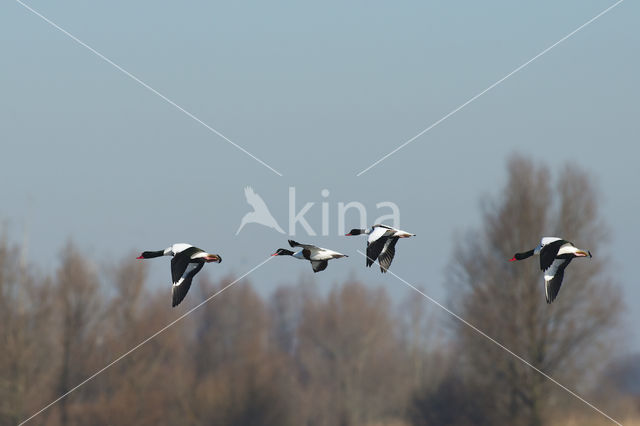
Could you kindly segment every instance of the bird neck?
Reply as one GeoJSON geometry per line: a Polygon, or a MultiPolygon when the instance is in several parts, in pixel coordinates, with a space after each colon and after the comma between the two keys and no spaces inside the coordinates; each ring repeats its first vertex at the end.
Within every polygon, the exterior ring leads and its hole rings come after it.
{"type": "Polygon", "coordinates": [[[522,260],[532,256],[534,253],[535,249],[531,249],[531,250],[525,252],[519,253],[516,254],[515,257],[517,260],[522,260]]]}
{"type": "Polygon", "coordinates": [[[160,250],[158,251],[147,251],[143,252],[141,257],[146,259],[160,257],[166,254],[164,250],[160,250]]]}

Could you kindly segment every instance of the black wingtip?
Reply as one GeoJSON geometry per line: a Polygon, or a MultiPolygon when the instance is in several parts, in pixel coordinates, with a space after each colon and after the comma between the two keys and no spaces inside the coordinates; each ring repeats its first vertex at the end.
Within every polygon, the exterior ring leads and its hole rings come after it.
{"type": "Polygon", "coordinates": [[[589,257],[592,258],[593,257],[590,251],[588,250],[589,257]]]}
{"type": "Polygon", "coordinates": [[[292,247],[298,246],[300,244],[293,240],[288,240],[289,245],[292,247]]]}

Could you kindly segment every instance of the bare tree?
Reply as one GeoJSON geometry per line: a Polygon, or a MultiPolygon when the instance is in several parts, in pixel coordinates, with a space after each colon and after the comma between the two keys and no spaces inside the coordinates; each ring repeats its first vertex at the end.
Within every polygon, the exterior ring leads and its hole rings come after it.
{"type": "Polygon", "coordinates": [[[389,301],[383,289],[371,290],[359,283],[348,283],[331,292],[326,300],[308,299],[305,304],[298,333],[299,348],[297,354],[300,366],[300,379],[304,397],[301,409],[305,411],[305,425],[357,425],[399,416],[403,409],[407,386],[399,372],[404,360],[397,348],[399,340],[396,334],[389,301]]]}
{"type": "MultiPolygon", "coordinates": [[[[84,398],[81,405],[74,412],[74,419],[80,424],[95,424],[99,425],[124,424],[150,425],[165,424],[184,424],[179,398],[175,397],[178,389],[183,388],[180,379],[191,371],[191,365],[185,361],[185,347],[187,340],[181,327],[188,327],[185,322],[169,329],[122,360],[81,389],[83,394],[89,393],[91,398],[84,398]]],[[[108,283],[109,287],[100,293],[113,293],[104,313],[95,313],[101,324],[92,361],[95,365],[94,370],[106,365],[143,341],[173,320],[178,313],[170,308],[168,287],[164,286],[150,294],[145,289],[147,266],[128,255],[118,263],[100,283],[108,283]]]]}
{"type": "MultiPolygon", "coordinates": [[[[249,426],[290,424],[288,399],[286,394],[290,375],[285,368],[284,357],[271,337],[271,321],[268,310],[263,301],[247,283],[240,283],[225,292],[224,300],[220,298],[206,305],[195,315],[196,323],[188,342],[192,381],[185,405],[188,416],[196,424],[240,424],[249,426]]],[[[199,286],[208,295],[228,284],[230,280],[222,280],[219,285],[214,287],[205,280],[200,280],[199,286]]]]}
{"type": "Polygon", "coordinates": [[[270,314],[273,324],[272,337],[282,352],[294,357],[298,344],[297,331],[301,322],[303,309],[305,305],[305,301],[315,298],[316,294],[306,285],[303,283],[296,286],[288,286],[277,288],[270,300],[270,314]]]}
{"type": "MultiPolygon", "coordinates": [[[[99,284],[97,275],[92,269],[88,260],[84,257],[69,243],[63,252],[62,263],[58,271],[55,289],[57,304],[56,310],[59,314],[60,362],[59,377],[56,392],[61,395],[83,379],[89,374],[88,362],[95,353],[96,336],[94,328],[99,314],[99,284]]],[[[70,424],[71,418],[68,398],[64,398],[57,405],[61,425],[70,424]]]]}
{"type": "MultiPolygon", "coordinates": [[[[578,388],[603,359],[607,352],[602,350],[619,318],[622,305],[619,289],[613,283],[605,266],[606,258],[603,243],[606,230],[598,215],[597,195],[586,173],[575,167],[567,165],[559,175],[557,185],[552,186],[549,170],[516,155],[508,162],[508,182],[500,196],[486,201],[482,228],[458,241],[452,260],[448,282],[454,307],[463,317],[522,357],[567,385],[578,388]],[[505,261],[515,252],[527,250],[537,245],[541,237],[557,235],[593,250],[595,256],[592,260],[575,261],[567,271],[559,296],[553,304],[547,304],[544,295],[544,283],[537,259],[510,264],[505,261]]],[[[567,401],[565,393],[539,374],[464,325],[456,322],[456,340],[461,359],[457,373],[482,397],[485,418],[494,424],[542,424],[559,404],[567,401]]]]}
{"type": "Polygon", "coordinates": [[[0,425],[16,424],[50,397],[52,376],[50,367],[53,342],[48,328],[52,318],[51,288],[50,281],[45,278],[37,278],[19,258],[25,255],[22,251],[22,247],[10,245],[5,234],[0,239],[0,340],[2,344],[2,356],[0,356],[0,425]]]}
{"type": "Polygon", "coordinates": [[[111,302],[109,309],[108,309],[115,321],[118,331],[125,331],[129,325],[136,322],[139,318],[140,312],[143,306],[141,302],[144,295],[144,290],[147,274],[148,264],[133,259],[133,256],[129,256],[121,260],[118,264],[111,272],[111,287],[115,289],[116,293],[111,302]]]}

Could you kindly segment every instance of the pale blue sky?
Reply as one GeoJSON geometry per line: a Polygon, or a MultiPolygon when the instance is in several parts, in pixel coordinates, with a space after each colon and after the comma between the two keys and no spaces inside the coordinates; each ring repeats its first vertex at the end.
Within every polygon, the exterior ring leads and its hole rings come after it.
{"type": "MultiPolygon", "coordinates": [[[[224,263],[206,268],[215,276],[241,274],[287,243],[285,236],[253,224],[235,237],[240,220],[248,210],[242,189],[249,184],[268,202],[274,216],[286,228],[288,186],[296,186],[299,202],[316,201],[308,220],[319,230],[321,189],[330,189],[331,237],[310,237],[298,234],[296,238],[350,254],[350,258],[333,262],[325,272],[313,275],[307,263],[275,258],[250,277],[264,292],[304,276],[325,287],[354,275],[382,285],[401,297],[411,293],[401,282],[363,267],[364,261],[355,250],[364,248],[364,241],[337,237],[336,210],[338,201],[361,201],[374,219],[378,201],[391,200],[401,206],[401,226],[419,236],[399,244],[393,271],[444,302],[443,275],[455,233],[478,225],[480,196],[496,193],[504,184],[506,157],[516,151],[556,167],[570,160],[590,171],[603,196],[602,213],[612,230],[613,270],[626,292],[629,325],[640,321],[636,272],[640,176],[638,140],[639,4],[629,0],[358,179],[355,174],[612,4],[608,1],[470,2],[353,2],[229,4],[214,2],[47,2],[40,0],[27,3],[284,174],[280,178],[16,3],[8,0],[0,6],[1,94],[0,220],[6,220],[16,240],[28,223],[31,259],[48,271],[57,264],[59,251],[69,237],[99,261],[113,262],[132,251],[163,248],[174,242],[189,242],[222,254],[224,263]]],[[[159,261],[151,267],[153,281],[166,286],[169,265],[159,261]]],[[[640,348],[640,336],[630,328],[636,348],[640,348]]]]}

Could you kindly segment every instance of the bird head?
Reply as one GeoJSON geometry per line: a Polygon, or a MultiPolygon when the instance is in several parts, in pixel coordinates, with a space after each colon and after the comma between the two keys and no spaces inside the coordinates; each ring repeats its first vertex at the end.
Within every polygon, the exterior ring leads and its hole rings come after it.
{"type": "Polygon", "coordinates": [[[158,257],[163,255],[163,252],[161,251],[145,251],[141,253],[136,259],[148,259],[158,257]]]}
{"type": "Polygon", "coordinates": [[[290,256],[294,254],[295,253],[291,251],[286,249],[280,248],[271,256],[291,255],[290,256]]]}
{"type": "Polygon", "coordinates": [[[527,254],[528,253],[516,253],[509,261],[511,262],[525,259],[529,257],[527,254]]]}

